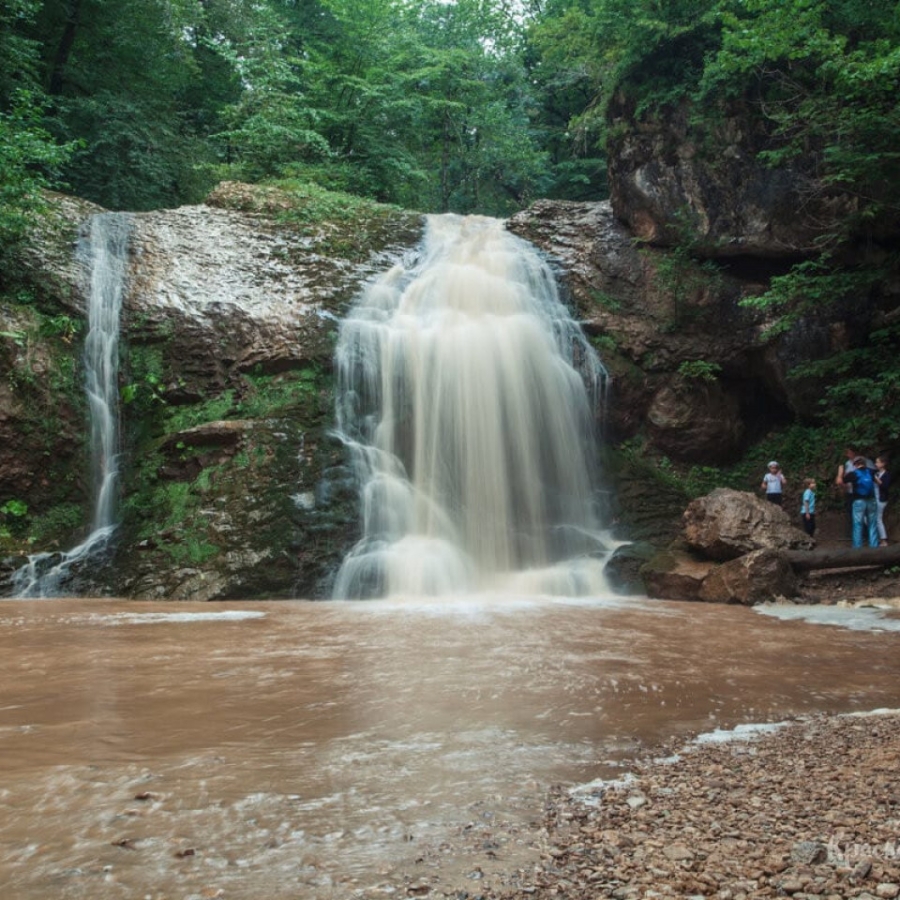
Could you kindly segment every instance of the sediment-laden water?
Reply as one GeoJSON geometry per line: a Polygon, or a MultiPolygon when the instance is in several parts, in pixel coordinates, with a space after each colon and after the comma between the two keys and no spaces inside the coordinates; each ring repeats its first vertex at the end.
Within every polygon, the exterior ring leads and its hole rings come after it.
{"type": "Polygon", "coordinates": [[[476,895],[497,871],[536,861],[543,803],[548,787],[619,775],[631,756],[662,739],[818,710],[841,711],[900,705],[897,660],[899,635],[781,620],[741,608],[627,599],[568,601],[473,598],[359,603],[166,604],[81,600],[7,601],[0,604],[0,871],[4,897],[25,900],[53,898],[211,898],[265,900],[397,897],[431,884],[432,896],[476,895]]]}

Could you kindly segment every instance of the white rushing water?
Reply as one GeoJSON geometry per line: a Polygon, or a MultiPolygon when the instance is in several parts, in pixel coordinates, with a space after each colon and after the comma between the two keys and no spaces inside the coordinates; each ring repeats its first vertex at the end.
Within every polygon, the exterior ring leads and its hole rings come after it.
{"type": "Polygon", "coordinates": [[[91,530],[84,541],[67,552],[34,554],[14,576],[13,594],[20,597],[52,597],[61,592],[74,567],[105,550],[116,527],[116,502],[119,446],[118,411],[119,323],[126,272],[128,244],[131,222],[130,215],[118,213],[104,213],[91,217],[88,236],[79,244],[80,256],[90,276],[88,296],[88,329],[84,351],[85,385],[90,417],[90,450],[93,511],[91,530]]]}
{"type": "Polygon", "coordinates": [[[485,590],[575,595],[603,591],[602,567],[609,548],[596,507],[595,422],[607,373],[560,300],[551,270],[531,246],[506,231],[502,220],[445,215],[430,217],[421,256],[414,267],[397,266],[369,287],[342,324],[336,355],[338,375],[338,432],[351,452],[361,487],[363,537],[341,566],[333,593],[340,598],[410,595],[446,595],[485,590]]]}

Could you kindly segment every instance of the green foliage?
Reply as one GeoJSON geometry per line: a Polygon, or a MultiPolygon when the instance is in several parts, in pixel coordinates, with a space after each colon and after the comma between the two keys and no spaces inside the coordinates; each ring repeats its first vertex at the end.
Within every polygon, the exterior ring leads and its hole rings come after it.
{"type": "Polygon", "coordinates": [[[69,345],[84,329],[84,323],[82,319],[76,319],[64,313],[45,317],[41,322],[40,329],[41,335],[58,338],[69,345]]]}
{"type": "Polygon", "coordinates": [[[84,510],[80,504],[68,502],[56,504],[43,514],[34,517],[30,520],[28,531],[30,542],[40,546],[46,546],[52,542],[67,539],[85,524],[84,510]]]}
{"type": "Polygon", "coordinates": [[[176,406],[168,406],[164,412],[165,431],[170,433],[186,430],[210,422],[221,420],[233,413],[234,407],[234,391],[229,389],[213,397],[207,398],[203,403],[187,405],[182,407],[176,406]]]}
{"type": "Polygon", "coordinates": [[[605,354],[610,354],[616,352],[618,348],[617,342],[612,335],[605,334],[592,337],[591,342],[601,355],[601,357],[605,354]]]}
{"type": "Polygon", "coordinates": [[[13,331],[0,331],[0,338],[10,339],[18,348],[23,349],[27,346],[27,335],[25,331],[19,330],[13,331]]]}
{"type": "Polygon", "coordinates": [[[58,146],[41,123],[42,106],[39,94],[20,89],[3,104],[0,97],[0,261],[9,257],[10,250],[24,237],[34,218],[47,209],[41,191],[52,184],[56,173],[72,150],[72,145],[58,146]]]}
{"type": "Polygon", "coordinates": [[[597,290],[590,290],[590,297],[591,301],[603,309],[614,313],[622,311],[622,302],[615,297],[605,292],[597,290]]]}
{"type": "Polygon", "coordinates": [[[819,361],[795,368],[790,375],[795,378],[815,377],[827,385],[814,413],[838,446],[849,444],[872,448],[900,447],[900,372],[896,363],[900,357],[900,325],[893,324],[872,332],[864,346],[849,349],[819,361]]]}
{"type": "Polygon", "coordinates": [[[885,269],[874,265],[856,269],[829,266],[825,256],[796,263],[786,275],[772,277],[766,292],[743,299],[742,305],[751,308],[762,309],[773,315],[773,321],[766,333],[771,336],[784,332],[806,313],[866,297],[870,291],[885,275],[885,269]]]}
{"type": "Polygon", "coordinates": [[[314,183],[300,179],[280,179],[254,191],[254,208],[264,208],[278,221],[313,239],[316,251],[354,261],[365,259],[373,246],[383,245],[387,236],[393,237],[400,226],[411,227],[413,222],[418,223],[418,216],[404,211],[399,208],[356,195],[324,188],[314,183]]]}
{"type": "Polygon", "coordinates": [[[733,465],[719,466],[675,464],[665,456],[653,458],[639,438],[622,445],[626,458],[634,460],[667,487],[681,490],[687,499],[693,499],[721,487],[756,493],[767,468],[767,462],[774,458],[778,460],[788,480],[788,496],[800,496],[803,478],[814,477],[819,483],[818,501],[821,508],[840,507],[842,499],[839,493],[829,490],[837,465],[842,462],[846,434],[833,434],[817,426],[794,424],[772,432],[748,448],[740,460],[733,465]]]}
{"type": "Polygon", "coordinates": [[[0,506],[0,514],[14,518],[20,518],[26,516],[28,512],[28,505],[23,501],[16,499],[10,499],[0,506]]]}
{"type": "Polygon", "coordinates": [[[691,360],[682,362],[678,368],[678,373],[685,378],[695,380],[710,382],[715,382],[721,372],[721,366],[716,363],[703,360],[691,360]]]}
{"type": "Polygon", "coordinates": [[[40,191],[54,182],[56,172],[71,148],[57,146],[41,119],[48,104],[40,83],[40,44],[23,32],[33,22],[40,6],[37,0],[4,0],[0,5],[0,264],[8,267],[12,250],[26,232],[34,216],[45,210],[40,191]]]}
{"type": "Polygon", "coordinates": [[[16,499],[11,499],[0,505],[0,540],[21,539],[26,535],[28,528],[28,505],[23,501],[16,499]]]}
{"type": "Polygon", "coordinates": [[[735,95],[752,90],[762,99],[759,109],[773,137],[772,147],[762,156],[775,166],[797,160],[806,180],[797,186],[806,202],[842,195],[853,200],[845,205],[846,213],[822,239],[824,245],[834,245],[867,225],[875,231],[885,222],[896,223],[900,204],[900,99],[896,88],[900,77],[900,6],[891,2],[881,8],[854,0],[790,0],[777,4],[756,0],[724,8],[721,46],[708,59],[698,97],[703,98],[725,90],[735,95]]]}
{"type": "Polygon", "coordinates": [[[249,388],[235,405],[233,411],[235,415],[241,418],[273,417],[284,414],[301,403],[305,404],[314,399],[325,389],[326,377],[319,366],[311,366],[290,375],[266,376],[246,376],[249,388]]]}
{"type": "Polygon", "coordinates": [[[228,161],[219,174],[250,181],[283,176],[293,164],[325,161],[333,155],[328,141],[317,129],[319,113],[305,98],[301,66],[288,24],[275,9],[259,4],[255,11],[254,27],[247,33],[224,43],[215,35],[208,39],[209,48],[220,54],[246,87],[237,102],[222,109],[222,123],[226,127],[212,137],[222,146],[220,155],[228,161]]]}
{"type": "Polygon", "coordinates": [[[135,345],[130,348],[127,357],[128,361],[127,370],[128,379],[121,387],[120,398],[123,405],[134,407],[138,414],[151,417],[162,407],[167,405],[165,397],[165,383],[166,373],[164,369],[163,350],[157,345],[135,345]]]}

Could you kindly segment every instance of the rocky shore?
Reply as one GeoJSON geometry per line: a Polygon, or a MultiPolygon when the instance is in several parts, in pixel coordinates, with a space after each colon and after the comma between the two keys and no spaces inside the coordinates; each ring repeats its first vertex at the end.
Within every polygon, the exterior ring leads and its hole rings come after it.
{"type": "Polygon", "coordinates": [[[782,724],[767,731],[732,734],[730,741],[701,740],[685,747],[663,748],[661,755],[636,762],[629,776],[577,792],[556,790],[547,802],[540,864],[505,875],[504,884],[481,891],[456,892],[452,897],[512,900],[551,898],[632,900],[667,897],[731,900],[790,896],[799,900],[814,898],[894,898],[900,895],[900,711],[884,711],[867,715],[823,716],[782,724]]]}

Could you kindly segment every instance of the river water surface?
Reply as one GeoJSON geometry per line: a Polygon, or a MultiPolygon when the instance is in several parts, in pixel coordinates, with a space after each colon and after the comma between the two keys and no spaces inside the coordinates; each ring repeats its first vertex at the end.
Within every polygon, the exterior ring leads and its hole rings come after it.
{"type": "Polygon", "coordinates": [[[225,898],[242,900],[408,896],[407,892],[476,892],[480,879],[537,858],[534,844],[548,787],[619,775],[636,752],[667,739],[820,710],[836,712],[900,705],[898,635],[782,620],[747,609],[622,598],[605,601],[477,599],[423,602],[156,604],[102,600],[6,601],[0,604],[0,883],[4,900],[60,898],[225,898]]]}

